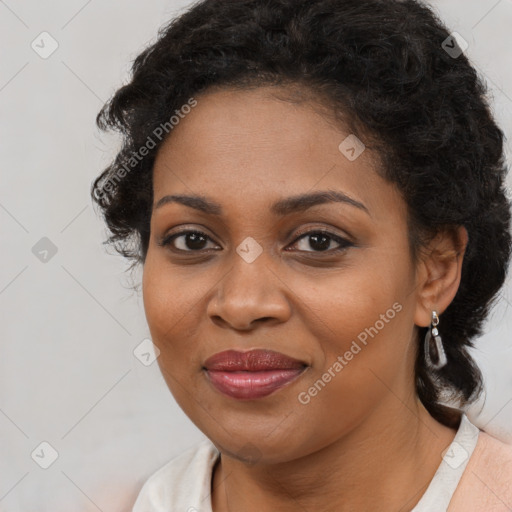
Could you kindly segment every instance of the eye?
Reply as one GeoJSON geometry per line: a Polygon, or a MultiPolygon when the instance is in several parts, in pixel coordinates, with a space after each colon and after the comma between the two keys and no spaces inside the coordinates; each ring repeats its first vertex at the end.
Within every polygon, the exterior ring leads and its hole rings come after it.
{"type": "Polygon", "coordinates": [[[354,245],[353,243],[344,238],[324,230],[314,230],[302,234],[295,240],[294,244],[302,243],[302,250],[306,252],[326,252],[335,253],[340,252],[354,245]],[[339,247],[329,251],[329,247],[333,241],[337,243],[339,247]],[[308,245],[313,248],[313,251],[308,251],[307,248],[308,245]]]}
{"type": "MultiPolygon", "coordinates": [[[[326,252],[335,253],[340,252],[354,245],[354,244],[344,238],[324,230],[313,230],[302,234],[294,241],[293,245],[302,243],[302,248],[298,249],[305,252],[326,252]],[[333,241],[340,246],[334,249],[328,249],[333,241]],[[313,250],[307,250],[308,244],[313,250]],[[309,236],[309,241],[306,240],[309,236]]],[[[201,231],[193,230],[187,230],[168,235],[157,243],[161,246],[172,246],[172,249],[178,252],[197,252],[209,249],[206,245],[209,240],[213,243],[210,237],[201,231]]],[[[213,249],[218,247],[215,243],[213,249]]]]}
{"type": "Polygon", "coordinates": [[[210,237],[201,231],[192,230],[188,230],[172,234],[163,238],[158,244],[165,247],[170,245],[175,251],[192,252],[197,252],[201,250],[208,249],[208,247],[205,247],[205,243],[209,240],[211,241],[210,237]],[[178,240],[178,243],[173,243],[178,240]]]}

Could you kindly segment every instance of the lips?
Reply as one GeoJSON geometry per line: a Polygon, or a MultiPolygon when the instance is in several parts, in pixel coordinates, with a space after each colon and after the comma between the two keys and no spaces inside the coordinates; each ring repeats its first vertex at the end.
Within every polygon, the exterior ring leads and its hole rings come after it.
{"type": "Polygon", "coordinates": [[[218,353],[212,356],[205,361],[204,366],[206,369],[214,371],[254,371],[277,370],[298,369],[307,366],[306,363],[290,357],[278,352],[269,350],[257,349],[246,352],[242,352],[231,350],[218,353]]]}
{"type": "Polygon", "coordinates": [[[308,366],[305,362],[289,357],[276,351],[258,349],[245,352],[230,350],[218,353],[207,359],[204,364],[204,368],[209,381],[216,389],[225,395],[239,399],[249,399],[262,398],[287,385],[301,375],[308,366]]]}

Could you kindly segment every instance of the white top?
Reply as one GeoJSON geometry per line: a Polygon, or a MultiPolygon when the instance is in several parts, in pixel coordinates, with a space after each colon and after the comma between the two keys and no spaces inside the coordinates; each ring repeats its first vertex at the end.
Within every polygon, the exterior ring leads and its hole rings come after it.
{"type": "MultiPolygon", "coordinates": [[[[212,512],[211,491],[212,469],[220,453],[210,440],[206,438],[169,462],[151,475],[142,488],[131,512],[170,512],[174,511],[193,512],[212,512]]],[[[455,437],[445,453],[442,461],[422,498],[411,512],[442,512],[446,510],[476,445],[480,430],[468,420],[467,415],[463,414],[455,437]]]]}

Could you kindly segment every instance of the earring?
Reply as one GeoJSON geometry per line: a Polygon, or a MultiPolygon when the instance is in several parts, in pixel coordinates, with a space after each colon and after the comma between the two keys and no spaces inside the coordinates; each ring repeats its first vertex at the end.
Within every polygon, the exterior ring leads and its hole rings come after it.
{"type": "Polygon", "coordinates": [[[428,367],[432,370],[438,370],[447,364],[447,359],[442,341],[437,328],[439,322],[439,318],[436,311],[432,311],[432,319],[430,328],[427,332],[424,343],[425,359],[428,367]]]}

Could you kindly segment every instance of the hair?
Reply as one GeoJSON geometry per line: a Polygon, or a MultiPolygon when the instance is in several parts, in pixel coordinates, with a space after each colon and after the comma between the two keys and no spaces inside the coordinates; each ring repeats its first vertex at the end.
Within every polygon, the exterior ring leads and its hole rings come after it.
{"type": "MultiPolygon", "coordinates": [[[[326,113],[360,136],[379,158],[379,175],[397,186],[407,205],[408,238],[414,263],[436,234],[464,225],[470,238],[463,259],[461,281],[455,297],[442,316],[438,329],[443,339],[448,360],[446,366],[434,372],[428,370],[423,349],[417,350],[415,374],[417,395],[432,416],[445,425],[455,426],[454,410],[441,403],[443,394],[456,401],[461,408],[475,400],[483,389],[482,376],[467,350],[482,331],[482,326],[506,277],[511,250],[510,203],[505,188],[506,166],[503,151],[503,133],[495,123],[487,99],[485,85],[465,55],[449,54],[444,48],[450,33],[432,10],[416,0],[202,0],[160,29],[157,39],[134,59],[130,82],[118,89],[97,115],[99,128],[121,132],[123,144],[113,162],[96,178],[91,188],[92,199],[100,208],[110,232],[107,242],[135,265],[145,261],[149,240],[153,197],[152,172],[155,157],[163,141],[172,134],[174,113],[182,117],[194,96],[221,88],[245,89],[268,86],[307,91],[311,101],[323,105],[326,113]]],[[[417,327],[419,348],[428,328],[417,327]]]]}

